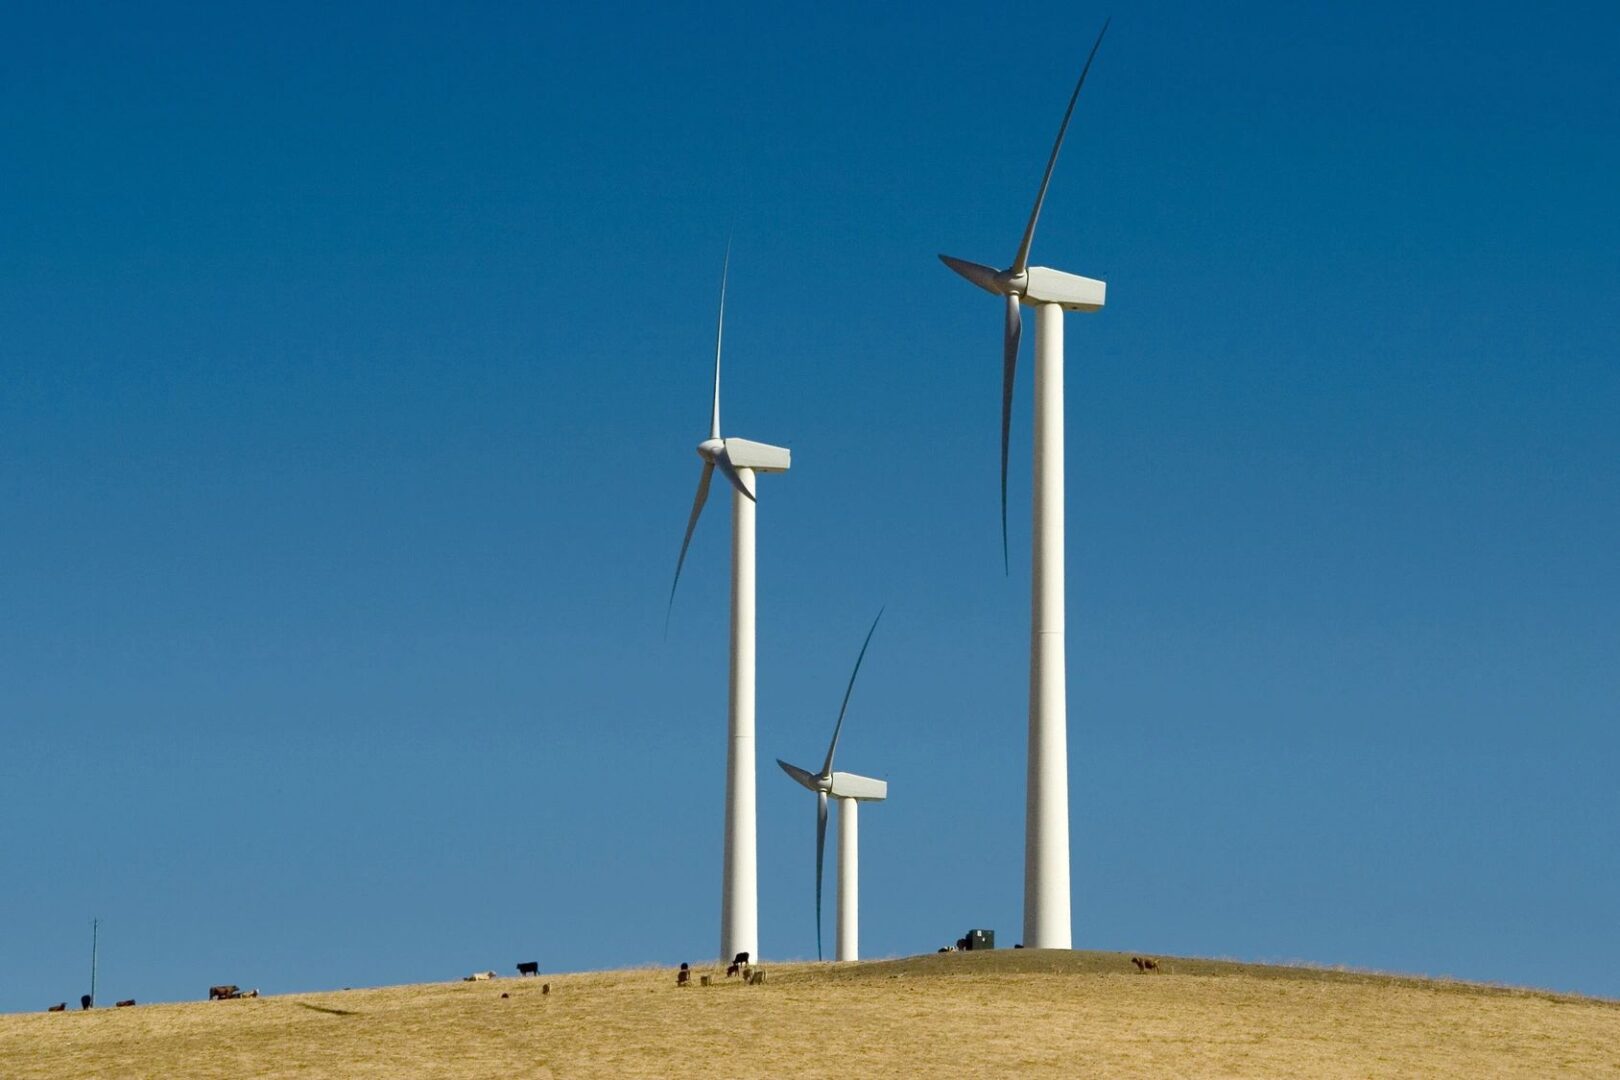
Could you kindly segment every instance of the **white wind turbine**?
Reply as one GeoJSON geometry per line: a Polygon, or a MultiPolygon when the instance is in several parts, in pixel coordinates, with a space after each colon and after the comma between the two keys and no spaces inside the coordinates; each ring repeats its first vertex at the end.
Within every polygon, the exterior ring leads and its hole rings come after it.
{"type": "Polygon", "coordinates": [[[816,856],[816,917],[818,960],[822,958],[821,909],[824,853],[829,797],[839,799],[838,876],[836,958],[839,962],[858,960],[858,803],[862,801],[883,801],[886,797],[888,785],[885,781],[833,770],[834,757],[855,679],[881,614],[881,609],[864,642],[849,681],[822,770],[817,775],[777,758],[778,765],[791,777],[818,796],[816,856]]]}
{"type": "Polygon", "coordinates": [[[680,551],[669,600],[669,611],[696,524],[708,497],[713,472],[718,468],[733,487],[731,630],[727,772],[721,920],[721,959],[728,961],[742,951],[759,961],[755,774],[755,474],[789,470],[790,450],[738,438],[722,438],[720,422],[720,367],[729,245],[721,284],[710,433],[696,449],[704,464],[680,551]]]}
{"type": "Polygon", "coordinates": [[[1109,25],[1105,21],[1073,91],[1013,264],[1004,271],[942,255],[947,266],[977,286],[1005,298],[1001,455],[1001,496],[1004,568],[1006,564],[1006,485],[1012,392],[1021,327],[1020,302],[1036,309],[1032,611],[1028,770],[1027,776],[1024,946],[1034,948],[1071,948],[1071,935],[1066,728],[1064,545],[1063,311],[1098,311],[1105,303],[1105,282],[1028,264],[1036,225],[1070,118],[1089,69],[1109,25]]]}

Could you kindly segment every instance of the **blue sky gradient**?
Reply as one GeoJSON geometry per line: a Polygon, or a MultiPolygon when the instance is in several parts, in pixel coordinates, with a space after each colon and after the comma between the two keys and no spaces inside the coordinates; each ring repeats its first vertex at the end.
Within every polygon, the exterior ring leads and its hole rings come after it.
{"type": "MultiPolygon", "coordinates": [[[[1002,576],[997,497],[1000,309],[934,258],[1010,262],[1067,94],[1105,10],[1049,7],[1012,18],[979,5],[609,8],[396,4],[224,11],[208,5],[15,11],[0,55],[0,1010],[40,1009],[86,988],[91,917],[103,918],[101,998],[191,999],[222,980],[279,991],[440,979],[537,958],[548,971],[707,959],[718,949],[729,529],[720,499],[698,527],[666,640],[663,605],[700,462],[721,255],[734,234],[724,409],[727,433],[792,446],[794,471],[761,482],[759,667],[761,937],[766,958],[813,957],[813,804],[771,761],[819,759],[865,626],[887,604],[851,706],[839,764],[890,780],[891,801],[862,815],[863,952],[925,952],[979,925],[1011,944],[1021,922],[1029,550],[1030,340],[1014,409],[1010,576],[1002,576]]],[[[1076,946],[1341,964],[1620,994],[1620,567],[1620,73],[1613,6],[1371,5],[1340,15],[1259,2],[1219,13],[1164,3],[1121,6],[1086,87],[1036,236],[1035,261],[1108,280],[1109,307],[1067,320],[1070,723],[1076,946]]]]}

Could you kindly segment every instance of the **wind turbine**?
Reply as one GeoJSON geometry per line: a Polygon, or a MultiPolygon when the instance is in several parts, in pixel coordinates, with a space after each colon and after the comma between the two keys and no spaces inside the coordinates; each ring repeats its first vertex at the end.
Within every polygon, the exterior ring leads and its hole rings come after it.
{"type": "Polygon", "coordinates": [[[858,804],[862,801],[883,801],[886,797],[888,785],[885,781],[833,770],[834,757],[855,679],[881,614],[881,609],[864,642],[849,681],[832,738],[821,772],[817,775],[777,758],[778,765],[798,783],[818,795],[816,863],[816,915],[818,960],[822,958],[821,907],[824,855],[829,797],[839,799],[837,961],[858,960],[858,804]]]}
{"type": "Polygon", "coordinates": [[[739,438],[722,438],[720,419],[720,368],[729,250],[728,246],[721,282],[710,433],[696,448],[704,464],[682,543],[669,599],[669,612],[696,524],[706,502],[713,473],[717,468],[733,487],[731,625],[727,770],[721,918],[721,959],[727,961],[744,951],[759,961],[755,771],[755,549],[756,473],[786,472],[790,466],[790,450],[739,438]]]}
{"type": "Polygon", "coordinates": [[[1005,298],[1001,448],[1001,500],[1004,565],[1006,569],[1006,485],[1013,382],[1022,323],[1020,303],[1036,310],[1032,609],[1028,771],[1027,775],[1024,945],[1033,948],[1071,948],[1066,725],[1064,539],[1063,311],[1097,311],[1105,304],[1105,282],[1028,264],[1036,225],[1075,104],[1108,25],[1105,21],[1072,93],[1014,261],[1005,271],[941,255],[947,266],[980,288],[1005,298]]]}

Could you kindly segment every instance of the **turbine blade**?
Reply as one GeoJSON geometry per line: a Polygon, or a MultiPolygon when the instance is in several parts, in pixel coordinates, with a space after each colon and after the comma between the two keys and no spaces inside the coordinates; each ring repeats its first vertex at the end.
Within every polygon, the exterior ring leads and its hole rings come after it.
{"type": "Polygon", "coordinates": [[[720,396],[721,350],[722,345],[726,287],[729,268],[729,257],[731,242],[729,237],[724,261],[720,294],[717,331],[714,382],[710,437],[716,439],[720,438],[720,396]]]}
{"type": "Polygon", "coordinates": [[[818,956],[818,962],[822,959],[822,900],[824,853],[828,815],[828,795],[824,792],[818,792],[817,844],[816,855],[816,925],[818,956]]]}
{"type": "Polygon", "coordinates": [[[1071,97],[1045,170],[1035,203],[1011,270],[1013,274],[1022,273],[1027,267],[1035,228],[1050,181],[1076,102],[1093,60],[1110,23],[1112,18],[1106,20],[1089,54],[1071,97]]]}
{"type": "Polygon", "coordinates": [[[821,775],[830,778],[835,753],[845,715],[854,684],[871,639],[884,609],[880,609],[864,641],[848,683],[833,736],[821,775]]]}
{"type": "Polygon", "coordinates": [[[939,258],[948,267],[973,284],[995,295],[1002,295],[1004,291],[998,279],[999,272],[990,267],[941,254],[939,258]]]}
{"type": "Polygon", "coordinates": [[[1020,303],[1017,296],[1010,294],[1005,298],[1003,385],[1001,419],[1001,459],[1000,463],[1001,511],[1004,563],[1004,574],[1009,574],[1007,527],[1007,483],[1009,452],[1010,426],[1015,375],[1022,325],[1020,303]]]}
{"type": "Polygon", "coordinates": [[[812,791],[817,791],[821,790],[816,781],[816,777],[806,770],[788,763],[780,759],[776,759],[778,764],[788,775],[802,786],[812,791]]]}
{"type": "Polygon", "coordinates": [[[724,448],[717,454],[715,463],[734,488],[751,501],[757,502],[756,498],[746,485],[732,462],[724,448]]]}
{"type": "Polygon", "coordinates": [[[707,499],[714,468],[713,463],[705,462],[701,475],[694,502],[682,543],[666,612],[666,634],[676,588],[694,530],[707,499]]]}

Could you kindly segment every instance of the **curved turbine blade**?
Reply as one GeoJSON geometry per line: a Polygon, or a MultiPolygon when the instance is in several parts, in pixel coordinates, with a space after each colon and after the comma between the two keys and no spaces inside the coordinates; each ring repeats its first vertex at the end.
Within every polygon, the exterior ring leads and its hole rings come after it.
{"type": "Polygon", "coordinates": [[[1011,417],[1015,375],[1022,323],[1019,298],[1009,293],[1005,299],[1003,387],[1001,419],[1001,519],[1004,561],[1004,574],[1010,573],[1008,566],[1007,514],[1007,482],[1011,417]]]}
{"type": "Polygon", "coordinates": [[[828,795],[824,792],[818,792],[817,844],[816,855],[816,924],[818,955],[818,961],[822,960],[822,937],[821,933],[822,921],[822,891],[825,842],[828,816],[828,795]]]}
{"type": "Polygon", "coordinates": [[[1001,295],[1004,291],[998,279],[999,272],[990,267],[945,255],[940,253],[939,258],[948,267],[973,284],[995,295],[1001,295]]]}
{"type": "Polygon", "coordinates": [[[713,463],[705,462],[701,475],[692,510],[686,528],[679,556],[666,612],[666,634],[676,588],[695,527],[707,499],[714,468],[713,463]]]}
{"type": "Polygon", "coordinates": [[[1106,20],[1093,46],[1074,89],[1047,164],[1035,203],[1011,270],[1015,274],[1020,273],[1027,268],[1035,228],[1063,140],[1079,94],[1093,60],[1110,23],[1112,18],[1106,20]]]}
{"type": "Polygon", "coordinates": [[[802,786],[812,791],[820,791],[821,789],[816,781],[816,777],[806,770],[788,763],[781,759],[776,759],[778,764],[788,775],[802,786]]]}
{"type": "Polygon", "coordinates": [[[726,450],[722,449],[716,456],[715,463],[727,479],[737,491],[753,502],[758,502],[754,495],[745,484],[730,459],[726,450]]]}
{"type": "Polygon", "coordinates": [[[726,287],[729,268],[730,238],[728,242],[724,262],[720,294],[717,332],[713,398],[710,437],[716,439],[720,438],[720,395],[721,349],[722,344],[726,287]]]}
{"type": "Polygon", "coordinates": [[[874,632],[883,612],[881,608],[864,641],[848,683],[829,750],[822,771],[822,777],[830,777],[835,753],[854,683],[874,632]]]}

